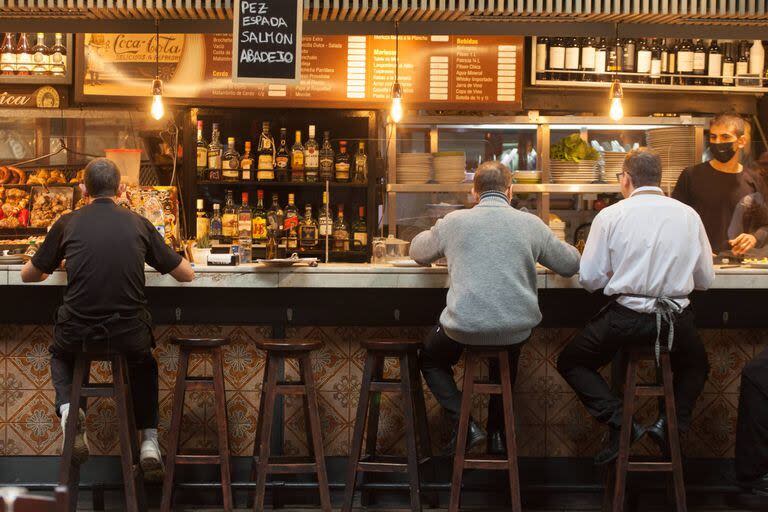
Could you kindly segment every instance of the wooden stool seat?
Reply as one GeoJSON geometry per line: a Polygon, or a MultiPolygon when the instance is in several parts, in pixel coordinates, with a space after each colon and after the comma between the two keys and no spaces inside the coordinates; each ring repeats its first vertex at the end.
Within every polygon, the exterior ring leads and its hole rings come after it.
{"type": "Polygon", "coordinates": [[[508,472],[511,501],[511,511],[522,512],[517,459],[515,427],[512,399],[511,371],[508,351],[508,347],[474,346],[465,346],[465,369],[462,392],[462,399],[454,459],[453,473],[449,506],[449,512],[459,512],[464,469],[504,470],[508,472]],[[466,448],[473,397],[475,393],[502,395],[507,452],[506,456],[495,456],[467,457],[466,448]],[[500,384],[475,381],[482,359],[496,358],[499,364],[500,376],[500,384]]]}
{"type": "Polygon", "coordinates": [[[608,484],[606,487],[605,506],[612,501],[612,512],[623,512],[625,502],[627,474],[631,472],[671,472],[674,484],[674,495],[677,512],[685,512],[687,508],[674,394],[673,379],[669,351],[663,350],[659,356],[660,383],[652,384],[638,384],[638,373],[640,361],[655,360],[656,356],[653,350],[644,348],[631,348],[627,353],[624,395],[624,405],[620,437],[619,454],[615,464],[615,474],[612,490],[608,484]],[[653,396],[664,400],[667,422],[668,460],[654,461],[630,461],[631,426],[636,409],[636,397],[653,396]],[[611,489],[613,495],[611,500],[611,489]]]}
{"type": "MultiPolygon", "coordinates": [[[[422,345],[419,340],[397,339],[362,340],[361,345],[367,350],[351,452],[348,464],[345,494],[342,511],[349,512],[352,508],[358,474],[374,473],[401,473],[409,476],[411,511],[421,511],[421,485],[420,466],[431,457],[430,439],[422,386],[417,361],[417,351],[422,345]],[[393,392],[402,394],[407,457],[398,457],[376,454],[376,445],[382,392],[393,392]],[[387,357],[399,359],[400,379],[383,379],[384,362],[387,357]],[[366,446],[363,453],[364,435],[366,446]]],[[[367,495],[364,489],[362,499],[363,505],[367,505],[367,495]]]]}
{"type": "Polygon", "coordinates": [[[259,340],[255,342],[256,346],[260,349],[266,352],[310,352],[321,349],[324,343],[320,340],[296,338],[290,339],[271,339],[259,340]]]}
{"type": "Polygon", "coordinates": [[[317,340],[297,339],[271,340],[257,341],[256,346],[266,351],[266,360],[253,454],[251,478],[256,484],[253,508],[254,512],[263,512],[267,477],[271,474],[313,474],[317,476],[321,507],[324,512],[331,512],[330,495],[322,441],[322,427],[319,413],[318,400],[311,363],[311,351],[321,349],[324,343],[317,340]],[[303,397],[307,433],[307,443],[310,453],[310,457],[271,456],[271,438],[276,400],[279,395],[291,395],[303,397]],[[278,374],[284,370],[285,359],[294,359],[299,361],[300,380],[293,382],[278,381],[278,374]]]}
{"type": "Polygon", "coordinates": [[[220,465],[223,509],[230,512],[233,506],[231,489],[230,460],[223,367],[222,347],[229,343],[229,338],[173,338],[171,342],[180,346],[178,371],[173,399],[173,407],[169,432],[169,440],[161,505],[161,512],[169,512],[173,504],[174,482],[177,465],[220,465]],[[218,449],[214,452],[194,452],[182,453],[180,439],[186,391],[213,391],[218,440],[218,449]],[[190,355],[194,353],[210,355],[212,360],[212,376],[190,377],[188,373],[190,355]]]}
{"type": "Polygon", "coordinates": [[[75,512],[77,507],[80,473],[80,466],[72,463],[80,407],[85,408],[87,398],[108,397],[114,399],[116,403],[117,417],[125,498],[125,511],[130,512],[143,512],[147,510],[146,503],[143,472],[140,463],[140,455],[138,433],[136,428],[126,355],[121,353],[100,350],[76,353],[75,359],[69,411],[65,428],[65,441],[62,453],[59,480],[59,486],[66,486],[69,491],[66,511],[75,512]],[[112,383],[90,384],[90,366],[92,362],[110,362],[113,379],[112,383]]]}

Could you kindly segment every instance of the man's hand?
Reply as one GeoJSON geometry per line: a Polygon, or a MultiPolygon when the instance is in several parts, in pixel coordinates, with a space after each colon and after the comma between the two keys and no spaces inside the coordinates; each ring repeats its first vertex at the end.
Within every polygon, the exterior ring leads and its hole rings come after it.
{"type": "Polygon", "coordinates": [[[731,245],[733,253],[736,255],[742,255],[757,245],[757,241],[756,237],[750,234],[743,233],[733,240],[729,240],[729,244],[731,245]]]}

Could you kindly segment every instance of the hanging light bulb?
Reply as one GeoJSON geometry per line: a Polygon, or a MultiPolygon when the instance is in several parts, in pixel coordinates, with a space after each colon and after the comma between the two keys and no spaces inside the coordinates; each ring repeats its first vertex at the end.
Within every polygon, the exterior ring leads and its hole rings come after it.
{"type": "Polygon", "coordinates": [[[403,116],[402,93],[402,89],[399,83],[395,82],[392,89],[392,103],[390,113],[390,118],[394,123],[398,123],[402,120],[403,116]]]}
{"type": "Polygon", "coordinates": [[[614,80],[611,86],[610,91],[611,104],[609,114],[610,118],[615,121],[619,121],[623,119],[624,115],[624,111],[622,103],[623,97],[623,90],[619,80],[614,80]]]}
{"type": "Polygon", "coordinates": [[[153,98],[150,112],[152,116],[155,120],[159,120],[163,118],[165,113],[162,96],[162,82],[158,77],[153,81],[152,88],[152,94],[153,98]]]}

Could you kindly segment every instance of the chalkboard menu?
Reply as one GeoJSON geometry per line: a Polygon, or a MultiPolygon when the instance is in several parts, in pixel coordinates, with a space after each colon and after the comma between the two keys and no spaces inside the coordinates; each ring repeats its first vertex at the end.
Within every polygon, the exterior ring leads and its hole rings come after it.
{"type": "Polygon", "coordinates": [[[302,29],[302,0],[235,0],[235,13],[233,21],[232,66],[232,81],[243,82],[294,84],[298,83],[300,76],[302,29]]]}

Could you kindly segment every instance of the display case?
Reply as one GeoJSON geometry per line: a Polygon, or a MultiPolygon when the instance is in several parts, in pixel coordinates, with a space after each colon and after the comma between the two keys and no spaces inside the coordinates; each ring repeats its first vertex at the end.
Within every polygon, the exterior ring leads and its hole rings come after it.
{"type": "Polygon", "coordinates": [[[40,85],[71,84],[73,80],[73,35],[57,33],[5,33],[0,36],[0,84],[36,84],[40,85]]]}

